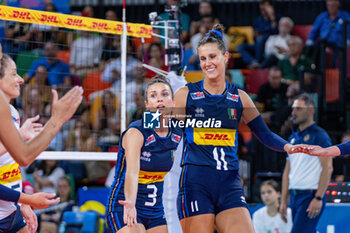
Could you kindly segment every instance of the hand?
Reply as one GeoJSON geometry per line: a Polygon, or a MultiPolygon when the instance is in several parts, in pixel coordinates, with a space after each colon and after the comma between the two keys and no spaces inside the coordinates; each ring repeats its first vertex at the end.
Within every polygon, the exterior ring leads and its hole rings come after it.
{"type": "Polygon", "coordinates": [[[286,144],[285,149],[285,150],[288,154],[299,153],[305,153],[309,150],[305,149],[310,146],[305,144],[300,144],[296,145],[286,144]]]}
{"type": "Polygon", "coordinates": [[[276,45],[275,47],[278,51],[279,54],[285,54],[289,51],[288,50],[280,46],[278,46],[276,45]]]}
{"type": "Polygon", "coordinates": [[[318,215],[319,215],[320,212],[322,208],[323,203],[321,202],[323,201],[320,201],[314,198],[309,205],[307,210],[305,211],[308,212],[308,217],[310,218],[314,218],[318,215]]]}
{"type": "Polygon", "coordinates": [[[305,153],[312,156],[327,157],[331,157],[335,155],[330,153],[329,153],[327,149],[321,147],[316,145],[312,145],[300,144],[301,145],[296,145],[291,148],[290,153],[305,153]]]}
{"type": "Polygon", "coordinates": [[[36,117],[30,118],[27,119],[19,130],[20,133],[22,137],[25,141],[31,140],[32,139],[40,133],[43,128],[42,124],[38,123],[34,123],[39,120],[40,116],[38,114],[36,117]]]}
{"type": "Polygon", "coordinates": [[[287,222],[287,204],[285,202],[281,202],[280,208],[279,212],[280,210],[280,213],[281,217],[284,222],[287,222]]]}
{"type": "Polygon", "coordinates": [[[22,214],[26,222],[30,233],[35,233],[37,229],[38,225],[37,218],[36,214],[35,214],[29,205],[22,204],[20,208],[22,214]]]}
{"type": "Polygon", "coordinates": [[[56,194],[52,194],[39,192],[40,193],[35,193],[31,195],[23,193],[22,192],[19,201],[20,202],[24,204],[27,204],[35,208],[40,209],[48,208],[48,207],[57,203],[61,200],[60,199],[59,197],[54,199],[51,198],[53,198],[57,195],[56,194]]]}
{"type": "Polygon", "coordinates": [[[53,97],[52,110],[52,118],[53,118],[57,121],[63,124],[65,122],[69,120],[75,112],[81,102],[83,97],[82,98],[83,91],[82,87],[75,86],[74,88],[73,88],[65,94],[62,98],[58,99],[58,95],[56,90],[52,90],[53,97]]]}
{"type": "Polygon", "coordinates": [[[272,21],[275,21],[274,9],[273,6],[269,5],[266,5],[265,8],[267,14],[269,19],[272,21]]]}
{"type": "Polygon", "coordinates": [[[137,220],[136,215],[137,217],[137,212],[135,206],[135,204],[130,201],[125,201],[119,200],[118,203],[124,206],[124,223],[127,224],[128,227],[136,226],[137,224],[137,220]]]}

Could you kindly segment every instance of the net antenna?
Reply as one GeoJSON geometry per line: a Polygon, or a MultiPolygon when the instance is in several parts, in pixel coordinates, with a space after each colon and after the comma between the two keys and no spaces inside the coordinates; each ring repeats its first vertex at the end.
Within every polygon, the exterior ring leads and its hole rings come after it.
{"type": "Polygon", "coordinates": [[[123,49],[121,51],[121,132],[124,132],[126,128],[126,72],[127,44],[127,34],[126,13],[126,6],[125,1],[127,0],[123,0],[123,9],[122,13],[123,27],[123,33],[121,37],[121,45],[123,49]]]}

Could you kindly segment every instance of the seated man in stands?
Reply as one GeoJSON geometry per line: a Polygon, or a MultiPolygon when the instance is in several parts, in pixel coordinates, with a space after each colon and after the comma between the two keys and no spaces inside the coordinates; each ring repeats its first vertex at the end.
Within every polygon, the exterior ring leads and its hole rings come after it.
{"type": "Polygon", "coordinates": [[[287,43],[287,41],[290,37],[290,34],[294,25],[294,22],[288,17],[282,17],[279,22],[279,34],[277,35],[271,35],[266,42],[265,47],[265,56],[263,61],[260,66],[260,68],[267,68],[272,66],[277,65],[278,61],[283,59],[288,55],[289,51],[287,43]]]}
{"type": "Polygon", "coordinates": [[[47,68],[48,80],[49,85],[59,86],[63,86],[67,87],[71,86],[71,82],[69,66],[65,63],[59,60],[57,56],[58,50],[57,46],[51,42],[46,42],[44,49],[45,57],[35,60],[31,66],[28,72],[23,77],[26,83],[32,78],[33,78],[39,66],[43,66],[47,68]]]}
{"type": "MultiPolygon", "coordinates": [[[[299,84],[299,78],[302,72],[308,73],[314,71],[315,67],[312,60],[306,56],[302,55],[303,43],[299,37],[295,36],[291,36],[287,41],[288,46],[289,50],[289,55],[284,59],[279,61],[278,66],[282,71],[283,81],[289,84],[299,84]]],[[[309,76],[305,76],[305,84],[310,84],[311,80],[311,76],[307,75],[309,76]]]]}
{"type": "Polygon", "coordinates": [[[243,61],[247,66],[249,68],[259,68],[259,62],[261,62],[264,54],[264,49],[265,43],[269,36],[274,34],[278,34],[278,23],[281,18],[279,14],[275,13],[273,6],[270,0],[261,0],[259,4],[261,15],[256,19],[254,23],[255,39],[255,45],[247,44],[242,44],[237,47],[238,52],[241,54],[243,61]]]}

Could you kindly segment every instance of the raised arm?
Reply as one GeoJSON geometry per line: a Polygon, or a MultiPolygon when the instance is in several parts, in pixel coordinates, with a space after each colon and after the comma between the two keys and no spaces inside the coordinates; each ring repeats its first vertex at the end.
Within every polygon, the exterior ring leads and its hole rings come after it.
{"type": "Polygon", "coordinates": [[[267,126],[263,120],[261,116],[253,102],[247,94],[247,93],[242,90],[239,90],[239,94],[242,102],[243,107],[242,120],[246,123],[253,133],[259,140],[262,143],[269,148],[276,151],[283,152],[288,152],[293,146],[276,134],[271,131],[267,126]]]}
{"type": "Polygon", "coordinates": [[[134,128],[130,128],[125,134],[123,140],[122,145],[125,149],[126,163],[127,164],[125,178],[125,187],[124,185],[125,200],[121,200],[118,202],[124,206],[124,223],[130,226],[137,224],[136,201],[137,194],[138,188],[138,182],[140,167],[140,159],[141,149],[144,141],[142,133],[138,130],[134,128]]]}
{"type": "Polygon", "coordinates": [[[4,95],[1,91],[0,93],[0,140],[16,162],[17,162],[22,166],[26,166],[33,162],[39,153],[45,150],[59,130],[63,123],[69,120],[75,112],[82,100],[82,95],[83,91],[81,87],[75,87],[68,92],[67,92],[65,96],[58,100],[57,92],[53,90],[52,116],[51,117],[40,134],[28,143],[25,143],[13,123],[9,107],[4,95]]]}

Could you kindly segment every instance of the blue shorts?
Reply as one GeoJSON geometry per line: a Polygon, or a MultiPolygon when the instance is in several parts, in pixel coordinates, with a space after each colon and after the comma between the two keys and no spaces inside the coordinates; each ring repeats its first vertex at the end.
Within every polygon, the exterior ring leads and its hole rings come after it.
{"type": "Polygon", "coordinates": [[[316,228],[320,218],[324,210],[326,202],[326,195],[324,195],[322,208],[319,214],[314,218],[309,218],[306,211],[310,203],[313,199],[316,192],[316,190],[290,190],[290,198],[293,220],[293,227],[291,233],[316,233],[316,228]]]}
{"type": "MultiPolygon", "coordinates": [[[[123,207],[116,207],[116,211],[112,212],[109,212],[106,217],[107,223],[109,228],[112,233],[116,232],[125,226],[126,226],[123,219],[123,207]]],[[[166,221],[165,216],[152,218],[153,217],[147,217],[137,215],[137,223],[139,224],[143,224],[146,230],[159,226],[163,225],[167,225],[166,221]]]]}
{"type": "Polygon", "coordinates": [[[26,226],[26,223],[20,210],[20,208],[18,205],[17,208],[12,214],[5,218],[1,220],[0,221],[0,233],[15,233],[22,229],[22,228],[26,226]]]}
{"type": "Polygon", "coordinates": [[[182,169],[180,180],[179,194],[177,202],[178,204],[178,214],[180,219],[203,214],[212,214],[216,215],[225,210],[238,207],[247,207],[239,174],[236,170],[227,171],[217,170],[210,167],[190,165],[186,165],[182,169]]]}

